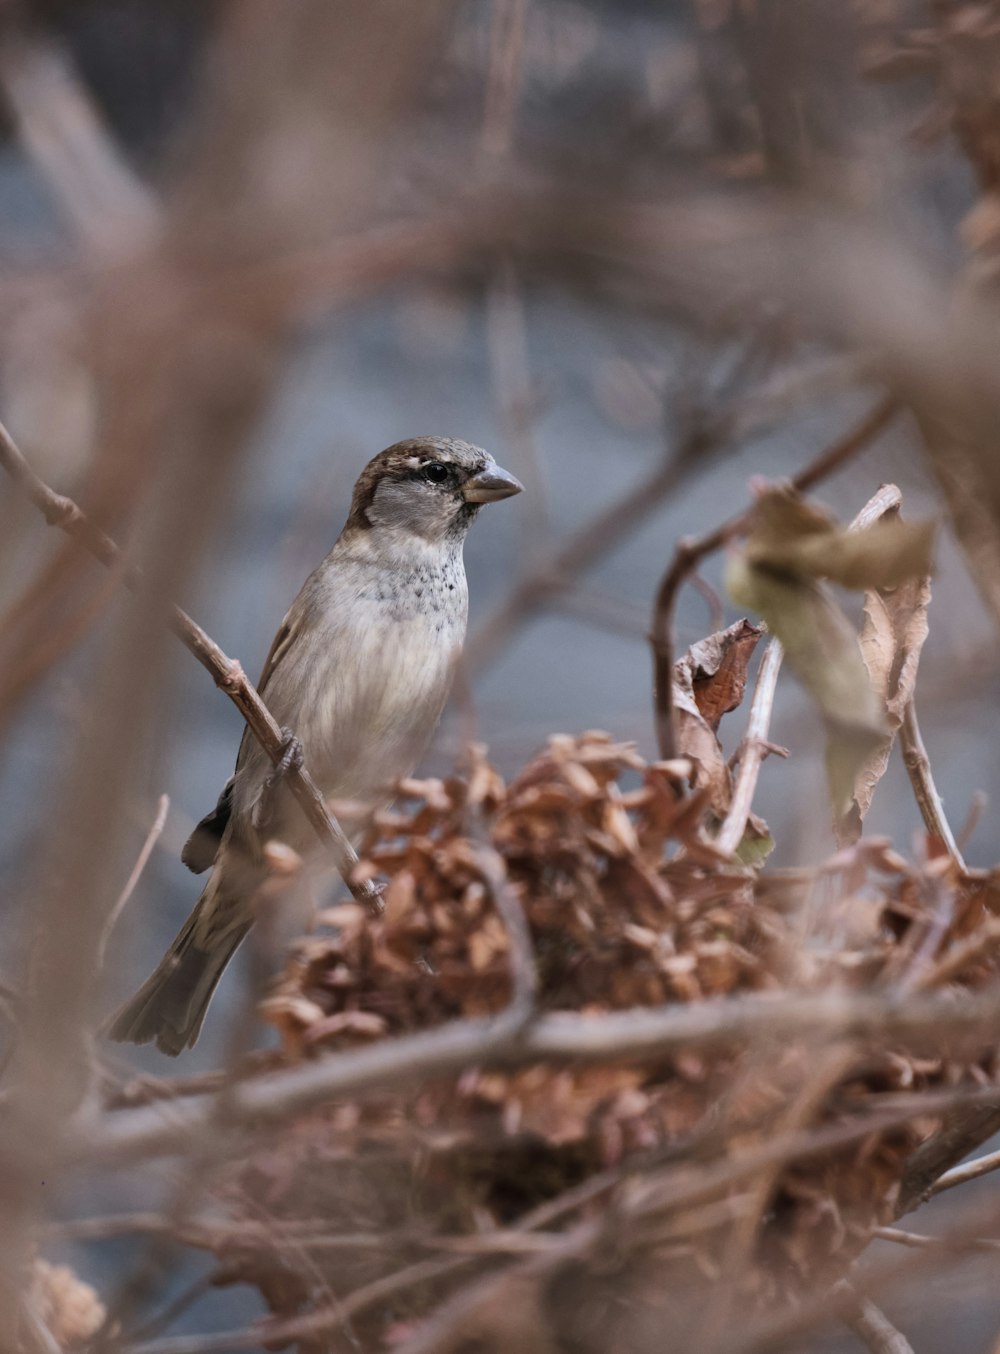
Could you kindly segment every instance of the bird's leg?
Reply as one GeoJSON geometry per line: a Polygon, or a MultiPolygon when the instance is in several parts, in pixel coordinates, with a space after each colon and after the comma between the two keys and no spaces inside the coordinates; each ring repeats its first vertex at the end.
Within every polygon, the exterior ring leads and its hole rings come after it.
{"type": "Polygon", "coordinates": [[[266,828],[271,816],[272,797],[274,789],[291,771],[300,769],[304,763],[304,754],[301,742],[289,727],[281,727],[281,755],[262,785],[261,790],[252,811],[252,820],[254,828],[259,832],[266,828]]]}
{"type": "Polygon", "coordinates": [[[274,767],[265,784],[269,789],[293,770],[300,770],[304,763],[304,754],[301,742],[289,727],[281,727],[281,757],[274,767]]]}

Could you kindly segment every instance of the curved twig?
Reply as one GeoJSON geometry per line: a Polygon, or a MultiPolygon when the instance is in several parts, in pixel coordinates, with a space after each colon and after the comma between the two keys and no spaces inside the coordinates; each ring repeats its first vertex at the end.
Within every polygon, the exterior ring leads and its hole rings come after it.
{"type": "Polygon", "coordinates": [[[771,747],[767,740],[777,681],[784,654],[783,646],[777,638],[771,638],[760,665],[746,732],[740,755],[740,766],[729,810],[715,841],[716,847],[727,855],[734,854],[743,838],[750,815],[754,795],[761,766],[771,747]]]}

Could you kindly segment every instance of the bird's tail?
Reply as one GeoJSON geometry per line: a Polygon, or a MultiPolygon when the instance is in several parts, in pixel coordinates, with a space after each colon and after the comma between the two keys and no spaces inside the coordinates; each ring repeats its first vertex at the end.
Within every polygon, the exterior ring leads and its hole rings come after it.
{"type": "Polygon", "coordinates": [[[250,921],[234,924],[207,935],[202,916],[203,909],[220,910],[219,878],[215,875],[154,972],[138,991],[111,1019],[106,1029],[106,1035],[114,1041],[142,1044],[153,1041],[164,1054],[176,1056],[196,1042],[212,996],[225,968],[249,929],[250,921]]]}

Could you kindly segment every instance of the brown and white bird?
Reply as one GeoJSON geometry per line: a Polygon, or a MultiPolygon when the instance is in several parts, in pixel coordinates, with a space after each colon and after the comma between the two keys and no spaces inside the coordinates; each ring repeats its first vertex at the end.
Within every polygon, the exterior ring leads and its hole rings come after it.
{"type": "MultiPolygon", "coordinates": [[[[392,784],[412,771],[426,747],[443,710],[466,631],[468,596],[463,556],[464,539],[482,504],[515,495],[523,486],[480,448],[454,438],[420,437],[395,444],[372,459],[357,481],[348,520],[329,555],[306,581],[275,635],[258,687],[277,723],[296,732],[308,769],[327,798],[349,799],[376,807],[389,801],[392,784]]],[[[213,867],[207,887],[154,973],[113,1019],[107,1031],[112,1039],[137,1043],[154,1041],[162,1051],[174,1056],[196,1041],[209,1003],[223,971],[253,922],[253,893],[265,875],[261,848],[274,837],[303,852],[312,846],[311,828],[287,788],[275,780],[269,759],[247,729],[241,743],[235,771],[213,811],[194,830],[181,857],[196,874],[213,867]]]]}

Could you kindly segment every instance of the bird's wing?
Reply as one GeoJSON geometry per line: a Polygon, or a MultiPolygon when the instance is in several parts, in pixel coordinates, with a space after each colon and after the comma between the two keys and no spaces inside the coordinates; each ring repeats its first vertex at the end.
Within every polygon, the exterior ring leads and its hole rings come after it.
{"type": "MultiPolygon", "coordinates": [[[[263,696],[270,681],[281,662],[288,652],[299,629],[299,617],[294,606],[286,615],[275,635],[265,660],[257,688],[258,694],[263,696]]],[[[239,771],[244,762],[253,737],[249,727],[245,727],[241,742],[235,769],[239,771]]]]}
{"type": "MultiPolygon", "coordinates": [[[[199,822],[186,842],[181,855],[182,862],[195,873],[202,873],[214,864],[223,837],[231,816],[235,774],[226,784],[214,809],[199,822]]],[[[257,689],[260,694],[265,691],[268,682],[287,651],[297,629],[295,620],[289,611],[278,630],[266,658],[257,689]]],[[[244,761],[252,734],[245,727],[236,764],[237,772],[244,761]]]]}
{"type": "Polygon", "coordinates": [[[290,609],[283,620],[273,640],[266,658],[257,687],[258,693],[263,694],[269,681],[280,662],[287,652],[298,629],[297,618],[290,609]]]}
{"type": "Polygon", "coordinates": [[[230,778],[219,797],[216,807],[198,823],[182,849],[181,860],[194,874],[202,873],[213,865],[231,815],[235,776],[230,778]]]}

